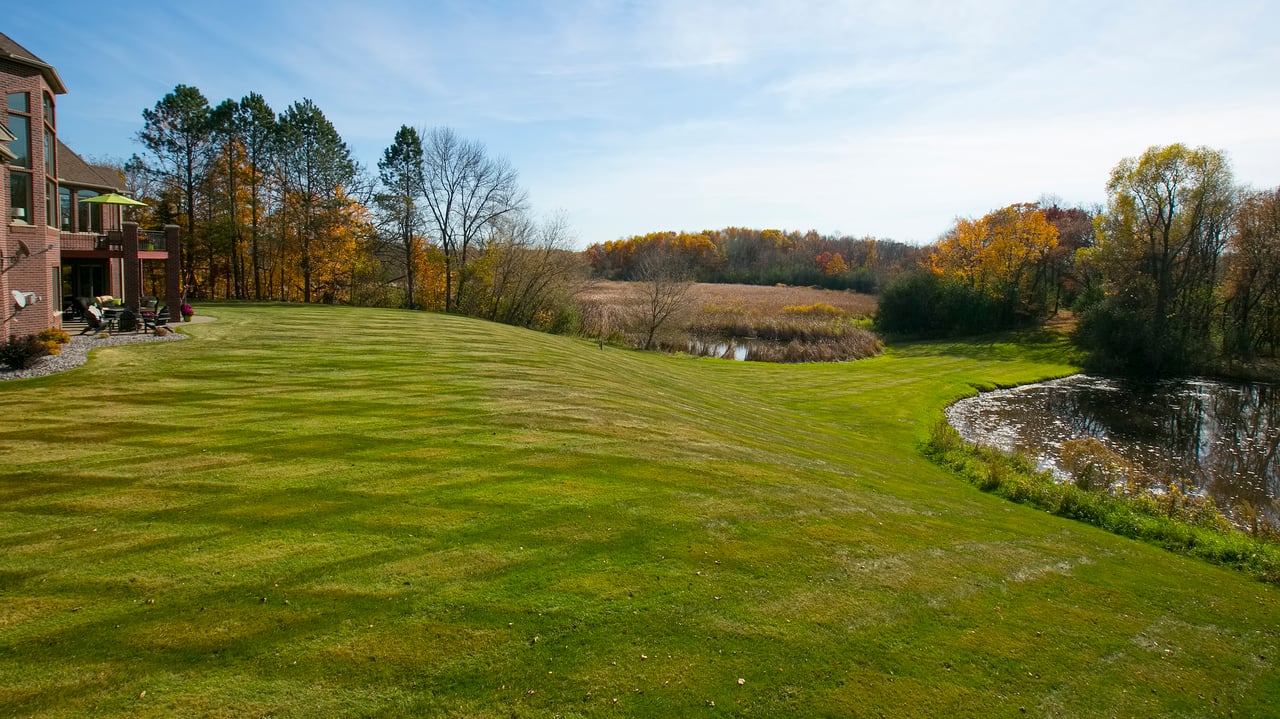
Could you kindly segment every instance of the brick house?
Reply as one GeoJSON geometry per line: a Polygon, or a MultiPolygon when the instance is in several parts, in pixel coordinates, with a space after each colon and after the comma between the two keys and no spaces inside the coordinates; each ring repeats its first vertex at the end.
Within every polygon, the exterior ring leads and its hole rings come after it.
{"type": "Polygon", "coordinates": [[[123,298],[124,305],[136,307],[144,295],[155,296],[172,308],[181,303],[178,267],[178,228],[170,225],[160,232],[143,232],[135,222],[125,222],[121,206],[81,202],[96,195],[123,191],[123,181],[115,170],[89,164],[58,139],[56,118],[57,98],[67,90],[55,69],[0,32],[0,97],[4,97],[4,122],[0,129],[0,254],[0,341],[58,326],[75,298],[108,295],[123,298]]]}

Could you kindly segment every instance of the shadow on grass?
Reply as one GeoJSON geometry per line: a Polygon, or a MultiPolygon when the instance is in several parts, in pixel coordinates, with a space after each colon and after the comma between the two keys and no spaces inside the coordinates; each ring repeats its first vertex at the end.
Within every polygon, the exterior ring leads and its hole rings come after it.
{"type": "Polygon", "coordinates": [[[1041,327],[972,337],[924,341],[920,340],[892,339],[887,342],[890,349],[902,357],[953,357],[989,361],[1026,361],[1053,364],[1082,365],[1084,358],[1083,351],[1072,343],[1068,335],[1059,330],[1041,327]]]}

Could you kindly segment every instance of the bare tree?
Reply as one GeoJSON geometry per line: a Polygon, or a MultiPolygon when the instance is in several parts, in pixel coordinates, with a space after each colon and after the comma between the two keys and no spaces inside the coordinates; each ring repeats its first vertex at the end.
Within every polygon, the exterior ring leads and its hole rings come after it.
{"type": "Polygon", "coordinates": [[[569,249],[570,240],[567,222],[561,214],[539,223],[524,213],[514,213],[498,220],[487,248],[489,272],[486,277],[489,289],[487,316],[494,321],[525,326],[534,325],[540,313],[551,313],[560,301],[567,304],[586,268],[580,254],[569,249]]]}
{"type": "Polygon", "coordinates": [[[518,184],[517,173],[505,159],[489,158],[482,143],[460,139],[451,129],[438,127],[424,133],[424,165],[422,194],[428,207],[431,223],[445,255],[446,312],[457,309],[465,291],[470,256],[480,251],[498,219],[523,208],[527,199],[518,184]]]}
{"type": "Polygon", "coordinates": [[[647,250],[635,264],[634,274],[641,286],[643,302],[639,312],[640,328],[645,337],[643,349],[651,349],[658,331],[680,310],[685,306],[693,284],[688,266],[677,254],[665,247],[655,246],[647,250]]]}

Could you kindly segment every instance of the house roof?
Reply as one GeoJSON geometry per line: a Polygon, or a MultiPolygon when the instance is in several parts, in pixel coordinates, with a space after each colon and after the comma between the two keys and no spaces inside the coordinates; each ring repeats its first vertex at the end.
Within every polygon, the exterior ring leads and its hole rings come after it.
{"type": "Polygon", "coordinates": [[[114,169],[90,164],[64,144],[61,139],[57,139],[57,154],[59,177],[59,182],[85,188],[119,192],[122,188],[122,183],[114,169]]]}
{"type": "Polygon", "coordinates": [[[45,62],[6,35],[0,32],[0,57],[22,64],[37,68],[41,72],[50,88],[56,94],[65,94],[67,90],[59,75],[52,65],[45,62]]]}

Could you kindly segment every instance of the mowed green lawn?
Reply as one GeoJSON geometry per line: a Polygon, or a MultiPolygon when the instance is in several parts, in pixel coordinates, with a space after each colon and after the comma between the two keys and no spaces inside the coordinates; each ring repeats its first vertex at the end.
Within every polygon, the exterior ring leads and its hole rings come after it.
{"type": "Polygon", "coordinates": [[[189,327],[192,341],[99,350],[85,368],[0,388],[0,716],[478,716],[482,717],[669,716],[1275,716],[1280,706],[1280,590],[1235,573],[984,495],[922,459],[915,449],[944,404],[978,385],[1009,384],[1068,373],[1060,345],[921,345],[896,347],[876,360],[822,366],[770,366],[639,353],[455,317],[346,307],[204,306],[218,321],[189,327]]]}

